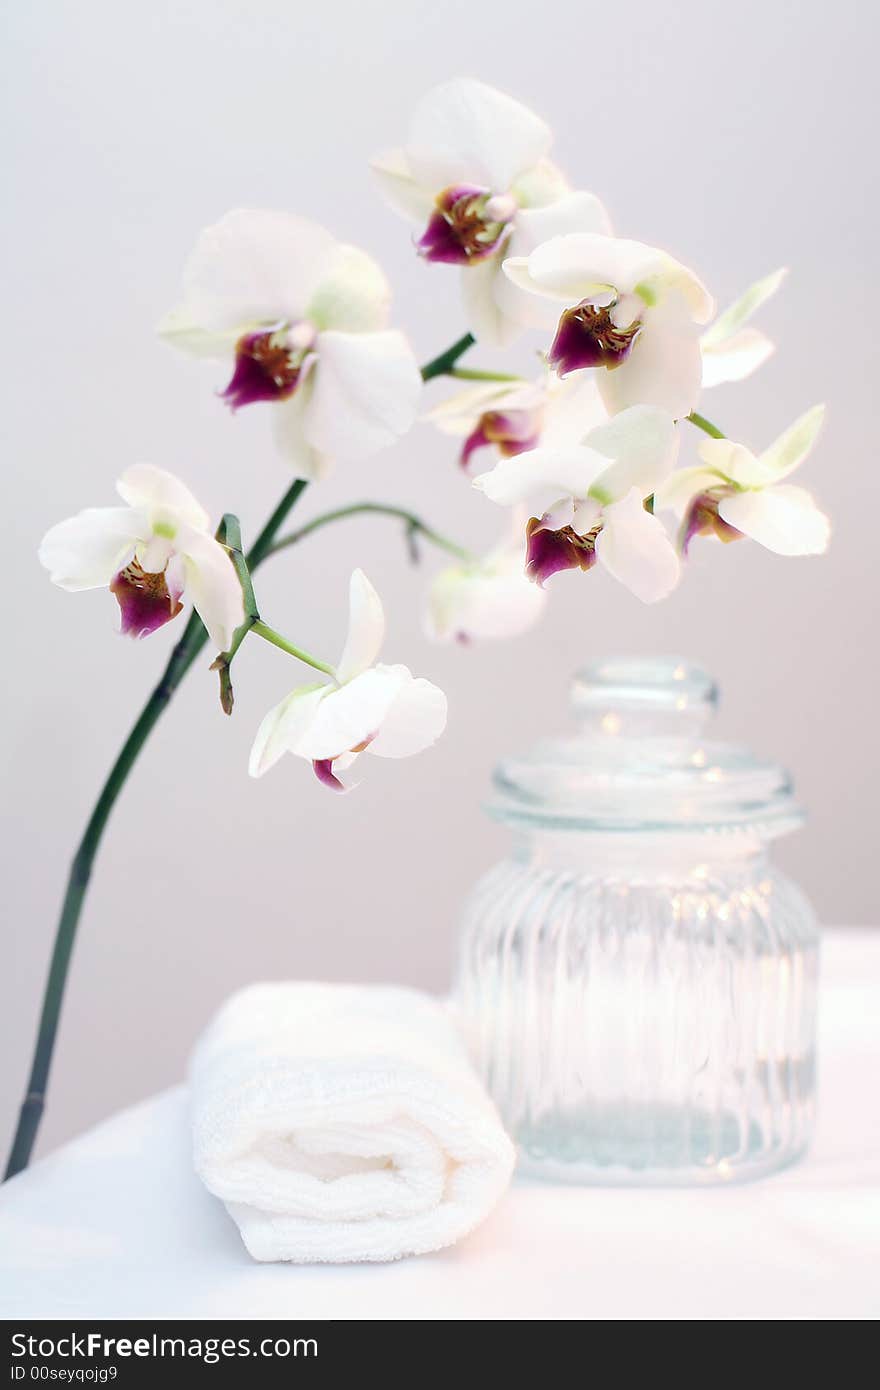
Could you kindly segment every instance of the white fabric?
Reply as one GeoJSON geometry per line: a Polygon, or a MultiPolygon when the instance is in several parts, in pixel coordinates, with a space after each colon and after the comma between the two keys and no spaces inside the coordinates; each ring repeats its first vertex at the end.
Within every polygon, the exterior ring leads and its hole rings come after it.
{"type": "Polygon", "coordinates": [[[514,1162],[514,1150],[442,1004],[414,990],[391,987],[298,983],[255,984],[231,997],[199,1042],[190,1068],[195,1169],[209,1190],[225,1202],[250,1253],[259,1261],[329,1262],[382,1261],[444,1248],[469,1232],[486,1217],[508,1185],[514,1162]]]}
{"type": "Polygon", "coordinates": [[[434,1254],[380,1266],[254,1265],[233,1224],[192,1172],[186,1096],[180,1087],[126,1110],[52,1154],[0,1189],[0,1317],[11,1318],[258,1319],[262,1318],[639,1320],[868,1319],[880,1316],[880,1119],[875,1080],[880,1070],[880,932],[862,929],[826,931],[820,1016],[820,1094],[817,1132],[810,1153],[799,1165],[760,1182],[717,1190],[656,1190],[568,1188],[516,1182],[488,1220],[456,1246],[434,1254]]]}

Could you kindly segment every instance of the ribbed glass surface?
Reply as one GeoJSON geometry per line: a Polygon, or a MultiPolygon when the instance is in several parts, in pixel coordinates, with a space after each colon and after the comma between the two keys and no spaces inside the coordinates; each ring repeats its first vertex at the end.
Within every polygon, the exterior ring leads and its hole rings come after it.
{"type": "Polygon", "coordinates": [[[537,831],[522,841],[518,854],[483,877],[468,905],[460,954],[457,999],[477,1065],[521,1151],[522,1168],[550,1179],[598,1183],[712,1183],[761,1175],[794,1159],[807,1143],[813,1119],[818,932],[803,894],[771,866],[757,841],[737,836],[696,837],[684,843],[636,834],[605,844],[600,837],[537,831]]]}

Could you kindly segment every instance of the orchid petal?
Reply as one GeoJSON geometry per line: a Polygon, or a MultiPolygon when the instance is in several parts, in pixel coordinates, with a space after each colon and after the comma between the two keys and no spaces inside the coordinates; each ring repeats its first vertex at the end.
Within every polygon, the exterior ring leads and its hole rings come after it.
{"type": "Polygon", "coordinates": [[[615,369],[599,372],[598,388],[608,409],[613,414],[638,403],[659,407],[678,419],[687,416],[697,403],[701,384],[702,360],[697,329],[680,295],[674,292],[651,311],[649,325],[640,333],[627,357],[615,369]]]}
{"type": "Polygon", "coordinates": [[[368,745],[365,751],[382,757],[399,758],[417,753],[432,745],[442,734],[447,722],[447,698],[439,688],[423,678],[413,678],[405,666],[384,667],[376,667],[377,675],[394,674],[398,680],[396,695],[375,737],[368,745]]]}
{"type": "Polygon", "coordinates": [[[596,551],[599,562],[617,579],[645,603],[653,603],[667,596],[677,584],[680,574],[680,562],[674,546],[661,522],[644,509],[643,499],[634,488],[624,499],[605,508],[603,525],[596,540],[596,551]]]}
{"type": "Polygon", "coordinates": [[[708,322],[714,313],[714,299],[696,274],[667,253],[659,251],[655,253],[657,265],[644,267],[630,288],[637,293],[650,305],[652,299],[660,300],[670,294],[680,295],[686,304],[690,315],[695,322],[702,325],[708,322]]]}
{"type": "Polygon", "coordinates": [[[336,329],[352,332],[370,332],[383,329],[388,322],[391,296],[390,286],[378,264],[366,253],[353,246],[338,245],[327,268],[305,309],[305,318],[318,330],[336,329]]]}
{"type": "Polygon", "coordinates": [[[764,487],[773,480],[773,476],[760,459],[744,446],[730,439],[702,439],[699,448],[699,454],[704,463],[719,476],[720,480],[745,488],[764,487]]]}
{"type": "Polygon", "coordinates": [[[342,685],[360,674],[373,664],[381,648],[385,631],[385,618],[382,604],[377,592],[361,569],[355,569],[350,581],[348,634],[343,652],[337,667],[337,679],[342,685]]]}
{"type": "Polygon", "coordinates": [[[209,535],[194,530],[181,534],[178,542],[179,550],[184,557],[186,577],[186,596],[193,604],[207,630],[213,646],[222,653],[230,648],[234,632],[244,622],[244,609],[241,585],[226,548],[209,535]]]}
{"type": "Polygon", "coordinates": [[[702,385],[706,388],[721,384],[743,380],[759,368],[775,352],[775,345],[764,333],[755,328],[747,327],[715,346],[707,346],[705,333],[700,341],[703,361],[702,385]]]}
{"type": "Polygon", "coordinates": [[[528,257],[528,276],[535,291],[570,304],[607,292],[628,293],[644,279],[656,273],[662,254],[641,243],[592,232],[575,232],[552,237],[535,248],[528,257]]]}
{"type": "Polygon", "coordinates": [[[273,767],[285,752],[292,752],[313,722],[320,703],[334,689],[329,684],[301,686],[292,692],[266,715],[259,726],[249,759],[249,775],[257,778],[273,767]]]}
{"type": "Polygon", "coordinates": [[[492,410],[516,408],[522,398],[522,408],[530,408],[540,405],[541,392],[530,383],[522,380],[513,382],[481,382],[456,393],[436,405],[424,415],[423,419],[432,423],[443,433],[459,436],[469,434],[482,413],[492,410]]]}
{"type": "Polygon", "coordinates": [[[39,561],[49,571],[52,582],[65,590],[73,592],[107,586],[115,576],[131,559],[137,542],[150,534],[147,519],[126,507],[90,508],[53,526],[44,536],[39,549],[39,561]]]}
{"type": "MultiPolygon", "coordinates": [[[[550,159],[542,158],[517,177],[510,190],[515,197],[521,208],[541,208],[565,198],[571,191],[569,182],[563,172],[550,159]]],[[[594,230],[603,230],[597,226],[594,230]]]]}
{"type": "Polygon", "coordinates": [[[419,183],[438,192],[454,182],[475,182],[494,192],[508,192],[515,179],[545,156],[553,139],[549,127],[537,116],[514,99],[485,84],[469,79],[457,79],[436,87],[423,98],[414,115],[406,151],[411,171],[419,183]]]}
{"type": "Polygon", "coordinates": [[[166,313],[157,326],[156,333],[172,346],[197,358],[223,360],[233,355],[243,324],[216,331],[208,331],[193,316],[193,312],[186,304],[166,313]]]}
{"type": "Polygon", "coordinates": [[[385,201],[397,212],[420,224],[426,222],[434,208],[434,194],[421,186],[414,176],[404,150],[391,150],[371,160],[370,165],[385,201]]]}
{"type": "MultiPolygon", "coordinates": [[[[501,268],[502,263],[499,256],[495,255],[475,265],[463,267],[461,274],[461,291],[466,323],[469,330],[478,341],[486,346],[502,349],[510,346],[524,329],[522,315],[507,313],[504,291],[506,280],[501,268]]],[[[513,288],[514,295],[521,293],[513,288]]]]}
{"type": "Polygon", "coordinates": [[[149,464],[138,464],[127,469],[117,483],[117,492],[131,508],[140,508],[155,513],[169,514],[197,530],[208,531],[210,527],[210,518],[188,488],[171,473],[149,464]]]}
{"type": "Polygon", "coordinates": [[[332,469],[333,459],[312,446],[307,439],[308,416],[316,373],[313,367],[297,387],[292,396],[275,404],[272,410],[273,434],[277,448],[291,466],[295,478],[317,482],[327,476],[332,469]]]}
{"type": "Polygon", "coordinates": [[[695,497],[725,484],[725,478],[713,469],[698,466],[675,470],[655,491],[654,511],[670,510],[680,518],[684,516],[695,497]]]}
{"type": "Polygon", "coordinates": [[[787,268],[780,268],[752,285],[731,305],[717,317],[704,334],[702,342],[704,349],[713,349],[730,343],[759,308],[778,291],[787,274],[787,268]]]}
{"type": "Polygon", "coordinates": [[[546,389],[546,403],[541,438],[542,446],[548,448],[563,447],[586,440],[592,430],[607,423],[609,416],[598,388],[595,373],[577,372],[565,379],[558,378],[555,374],[548,374],[546,389]]]}
{"type": "Polygon", "coordinates": [[[824,421],[825,406],[820,404],[807,411],[760,455],[760,460],[774,481],[784,478],[797,469],[810,452],[824,421]]]}
{"type": "Polygon", "coordinates": [[[431,586],[426,624],[429,636],[436,640],[502,639],[520,634],[533,625],[543,609],[545,598],[544,592],[525,577],[524,568],[525,557],[524,528],[527,514],[515,508],[511,513],[511,526],[497,547],[481,560],[451,566],[436,577],[431,586]]]}
{"type": "Polygon", "coordinates": [[[538,508],[538,498],[552,500],[560,496],[585,498],[592,484],[607,465],[606,458],[592,449],[582,446],[571,446],[566,449],[539,448],[499,461],[493,469],[474,478],[472,484],[492,501],[504,505],[531,501],[538,508]]]}
{"type": "Polygon", "coordinates": [[[291,749],[297,755],[313,760],[335,759],[340,755],[366,744],[376,737],[402,685],[406,668],[373,667],[361,673],[345,684],[329,693],[320,706],[313,721],[291,749]]]}
{"type": "Polygon", "coordinates": [[[263,210],[234,210],[201,233],[184,271],[184,303],[190,318],[211,333],[254,323],[274,323],[280,320],[298,321],[333,259],[337,244],[329,232],[316,224],[289,213],[263,210]]]}
{"type": "MultiPolygon", "coordinates": [[[[511,234],[503,253],[514,262],[526,257],[542,243],[552,238],[578,231],[610,233],[610,219],[601,201],[590,192],[569,193],[546,206],[521,210],[516,217],[511,234]]],[[[551,331],[555,328],[558,317],[558,306],[537,295],[529,284],[524,289],[507,273],[502,273],[494,281],[494,298],[496,310],[510,327],[507,342],[522,328],[529,327],[551,331]]],[[[504,346],[506,342],[498,341],[495,345],[504,346]]]]}
{"type": "Polygon", "coordinates": [[[637,488],[642,498],[655,491],[672,469],[678,451],[679,436],[672,414],[653,406],[635,405],[615,416],[607,423],[593,429],[585,441],[589,447],[613,461],[595,481],[592,487],[592,495],[604,502],[617,500],[624,497],[632,488],[637,488]]]}
{"type": "Polygon", "coordinates": [[[313,373],[311,400],[304,417],[306,443],[323,455],[350,461],[360,460],[391,444],[408,431],[415,419],[422,386],[419,370],[406,337],[395,331],[353,334],[327,330],[318,339],[318,363],[313,373]]]}
{"type": "Polygon", "coordinates": [[[757,491],[748,491],[725,497],[719,502],[718,511],[723,520],[774,553],[787,556],[821,554],[827,549],[830,536],[830,522],[817,506],[811,494],[803,488],[786,484],[757,491]]]}

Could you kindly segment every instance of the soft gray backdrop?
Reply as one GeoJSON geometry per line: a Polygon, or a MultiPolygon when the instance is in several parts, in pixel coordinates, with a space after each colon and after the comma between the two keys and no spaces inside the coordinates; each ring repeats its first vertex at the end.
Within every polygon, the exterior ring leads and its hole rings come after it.
{"type": "MultiPolygon", "coordinates": [[[[197,231],[232,205],[276,206],[308,213],[377,255],[396,284],[396,314],[424,360],[461,333],[454,272],[416,262],[408,229],[373,194],[366,158],[403,135],[412,106],[425,87],[459,73],[483,77],[531,103],[556,127],[558,159],[577,182],[607,199],[619,232],[662,245],[700,270],[723,304],[759,275],[787,262],[791,280],[761,321],[780,343],[779,355],[746,386],[718,388],[704,406],[727,429],[762,446],[809,404],[826,398],[830,421],[807,476],[836,520],[833,548],[825,560],[783,561],[751,546],[702,547],[680,591],[661,607],[645,608],[601,574],[559,579],[543,627],[523,640],[468,650],[432,647],[420,633],[420,603],[427,570],[410,570],[397,528],[386,522],[351,522],[264,570],[259,585],[264,612],[307,644],[332,654],[342,638],[348,569],[362,563],[387,600],[390,656],[435,679],[450,694],[450,727],[441,748],[403,765],[372,760],[360,791],[344,800],[321,791],[306,766],[288,760],[259,784],[244,775],[256,721],[293,681],[293,663],[254,642],[238,661],[236,717],[222,717],[205,660],[189,679],[130,781],[106,841],[78,943],[43,1147],[178,1076],[193,1036],[226,993],[257,976],[312,975],[445,985],[461,897],[505,841],[477,809],[494,760],[565,720],[568,675],[582,660],[607,652],[684,652],[704,662],[724,686],[723,728],[790,765],[812,819],[779,853],[830,923],[876,923],[876,717],[877,339],[876,38],[864,3],[569,1],[552,6],[508,0],[348,3],[338,0],[153,0],[150,5],[35,0],[7,12],[4,132],[9,139],[3,323],[7,495],[3,555],[6,779],[0,1136],[10,1128],[24,1075],[66,863],[102,776],[177,634],[172,628],[137,646],[115,636],[115,604],[105,593],[71,597],[50,586],[34,558],[42,530],[86,504],[111,504],[114,479],[129,462],[148,459],[180,472],[214,513],[235,508],[251,535],[288,481],[259,408],[232,420],[212,394],[212,377],[155,341],[151,326],[176,299],[181,264],[197,231]]],[[[394,451],[357,471],[342,471],[303,501],[299,517],[361,496],[405,502],[473,544],[489,538],[500,516],[457,476],[448,444],[422,425],[394,451]]]]}

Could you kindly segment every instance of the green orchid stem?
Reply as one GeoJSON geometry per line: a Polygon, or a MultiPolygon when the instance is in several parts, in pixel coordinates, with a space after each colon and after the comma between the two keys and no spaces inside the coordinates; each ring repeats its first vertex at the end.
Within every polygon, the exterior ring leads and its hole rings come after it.
{"type": "MultiPolygon", "coordinates": [[[[97,852],[114,805],[140,752],[185,675],[208,642],[208,636],[197,614],[193,611],[159,681],[139,715],[107,777],[90,816],[72,862],[52,950],[29,1079],[5,1173],[7,1179],[28,1167],[45,1107],[46,1092],[74,942],[97,852]]],[[[298,479],[287,489],[244,558],[247,571],[252,574],[272,550],[277,534],[308,484],[298,479]]],[[[421,369],[424,382],[448,373],[476,340],[468,333],[421,369]]],[[[234,637],[232,655],[258,620],[250,613],[234,637]]],[[[233,563],[241,542],[227,541],[233,563]]],[[[228,516],[221,525],[221,534],[228,538],[228,516]]]]}
{"type": "Polygon", "coordinates": [[[459,358],[474,345],[476,340],[472,334],[466,333],[448,349],[427,363],[421,370],[422,381],[427,382],[439,376],[451,374],[459,358]]]}
{"type": "Polygon", "coordinates": [[[364,514],[383,515],[403,522],[410,537],[419,535],[432,544],[467,563],[473,562],[474,557],[470,552],[430,527],[415,514],[404,508],[389,504],[370,502],[362,502],[343,507],[318,515],[289,535],[274,543],[267,554],[274,555],[298,543],[307,536],[323,527],[336,521],[364,514]]]}
{"type": "Polygon", "coordinates": [[[453,367],[448,373],[453,378],[478,382],[514,383],[521,382],[522,378],[514,374],[498,373],[486,370],[453,367]]]}
{"type": "Polygon", "coordinates": [[[255,619],[251,626],[251,630],[255,636],[259,636],[281,650],[313,668],[335,678],[335,668],[308,653],[290,642],[274,629],[259,619],[255,619]]]}
{"type": "Polygon", "coordinates": [[[716,427],[712,422],[696,412],[692,412],[686,417],[688,421],[714,439],[722,439],[726,438],[723,432],[716,427]]]}

